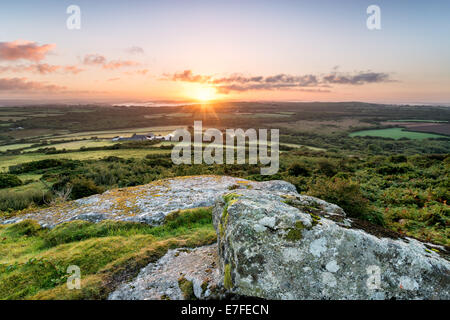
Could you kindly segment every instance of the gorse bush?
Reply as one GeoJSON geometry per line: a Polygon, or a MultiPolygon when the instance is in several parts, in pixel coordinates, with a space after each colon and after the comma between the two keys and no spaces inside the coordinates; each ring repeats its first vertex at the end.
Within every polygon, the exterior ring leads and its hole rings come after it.
{"type": "Polygon", "coordinates": [[[70,185],[72,189],[71,194],[71,198],[76,199],[82,198],[85,197],[96,194],[103,193],[104,189],[96,185],[91,179],[81,178],[76,178],[70,182],[70,185]]]}
{"type": "Polygon", "coordinates": [[[34,161],[25,163],[9,167],[9,173],[19,174],[34,171],[58,167],[62,168],[71,169],[75,168],[79,161],[70,160],[50,159],[44,159],[46,160],[34,161]]]}
{"type": "Polygon", "coordinates": [[[338,205],[351,217],[353,217],[368,220],[374,223],[383,224],[383,218],[375,212],[372,212],[369,205],[369,201],[362,195],[359,184],[351,181],[338,178],[332,179],[318,179],[316,183],[310,187],[308,194],[338,205]]]}
{"type": "Polygon", "coordinates": [[[10,174],[6,174],[0,173],[0,189],[4,188],[8,188],[15,187],[19,186],[23,184],[21,180],[16,175],[10,174]]]}
{"type": "Polygon", "coordinates": [[[317,160],[318,170],[319,172],[327,176],[327,177],[331,177],[335,175],[338,171],[338,170],[335,164],[328,160],[322,159],[318,161],[317,160]]]}
{"type": "Polygon", "coordinates": [[[296,164],[291,165],[288,170],[289,175],[296,176],[302,176],[306,177],[310,176],[310,172],[308,168],[304,165],[299,163],[294,163],[296,164]]]}

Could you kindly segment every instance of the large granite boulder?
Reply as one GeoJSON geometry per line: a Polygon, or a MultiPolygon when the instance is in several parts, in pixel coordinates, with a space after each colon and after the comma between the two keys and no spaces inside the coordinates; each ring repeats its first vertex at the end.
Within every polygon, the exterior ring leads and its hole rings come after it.
{"type": "Polygon", "coordinates": [[[35,220],[43,227],[51,228],[61,223],[76,220],[84,220],[92,222],[98,222],[104,220],[127,221],[145,223],[151,225],[161,225],[169,213],[179,210],[213,206],[216,200],[233,189],[250,189],[272,191],[276,189],[287,192],[295,192],[295,187],[288,183],[280,181],[256,182],[243,179],[225,176],[205,175],[203,176],[190,176],[173,178],[155,181],[146,185],[110,190],[104,193],[64,203],[43,209],[30,209],[26,212],[9,219],[0,219],[0,224],[12,224],[28,219],[35,220]]]}
{"type": "Polygon", "coordinates": [[[237,190],[218,199],[213,211],[213,219],[218,238],[219,266],[225,288],[230,292],[239,295],[272,299],[450,299],[450,262],[445,258],[446,248],[420,242],[414,239],[402,237],[394,233],[360,220],[348,218],[341,208],[312,197],[298,195],[295,191],[272,188],[271,192],[251,189],[237,190]]]}

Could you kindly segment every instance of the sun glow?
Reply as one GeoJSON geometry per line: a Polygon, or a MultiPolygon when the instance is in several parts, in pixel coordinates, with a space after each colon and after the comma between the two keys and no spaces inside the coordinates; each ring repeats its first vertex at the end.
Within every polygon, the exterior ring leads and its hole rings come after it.
{"type": "Polygon", "coordinates": [[[214,88],[210,87],[200,87],[196,90],[195,95],[195,99],[202,101],[209,101],[217,99],[216,92],[216,91],[214,88]]]}

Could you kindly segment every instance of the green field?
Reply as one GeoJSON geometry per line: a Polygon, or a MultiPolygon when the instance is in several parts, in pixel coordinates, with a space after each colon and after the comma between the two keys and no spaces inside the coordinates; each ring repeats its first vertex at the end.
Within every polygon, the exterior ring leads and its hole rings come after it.
{"type": "Polygon", "coordinates": [[[92,160],[101,159],[110,156],[125,158],[143,158],[149,154],[166,154],[171,152],[171,150],[147,149],[121,149],[117,150],[107,150],[85,151],[64,153],[54,154],[32,153],[16,155],[12,155],[0,156],[0,172],[6,172],[10,166],[33,161],[37,161],[47,159],[59,159],[82,160],[92,160]]]}
{"type": "Polygon", "coordinates": [[[112,141],[108,140],[83,140],[79,141],[75,141],[55,144],[44,146],[37,147],[26,149],[26,151],[35,151],[41,148],[45,148],[46,147],[50,148],[54,147],[57,150],[64,150],[62,149],[71,150],[77,150],[83,147],[88,148],[110,146],[114,144],[112,141]]]}
{"type": "Polygon", "coordinates": [[[27,148],[31,146],[33,144],[29,143],[24,143],[26,144],[15,144],[0,146],[0,152],[3,152],[9,150],[13,150],[27,148]]]}
{"type": "Polygon", "coordinates": [[[397,139],[406,138],[414,140],[420,140],[430,138],[442,138],[447,136],[435,134],[418,132],[406,131],[402,128],[386,128],[388,129],[383,129],[365,130],[354,132],[349,135],[350,137],[363,136],[379,137],[386,138],[390,138],[397,139]]]}
{"type": "Polygon", "coordinates": [[[150,133],[158,134],[162,135],[170,133],[180,128],[185,128],[188,126],[181,125],[177,126],[159,126],[138,128],[122,129],[113,130],[97,131],[89,131],[67,134],[56,136],[50,140],[54,141],[58,139],[65,139],[69,138],[76,139],[80,139],[96,137],[101,138],[112,138],[116,136],[130,136],[135,133],[137,134],[150,133]]]}

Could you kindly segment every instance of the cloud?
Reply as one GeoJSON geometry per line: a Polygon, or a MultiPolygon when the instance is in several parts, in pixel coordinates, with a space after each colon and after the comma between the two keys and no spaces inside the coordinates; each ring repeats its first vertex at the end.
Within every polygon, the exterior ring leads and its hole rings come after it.
{"type": "Polygon", "coordinates": [[[138,46],[133,46],[131,47],[126,49],[126,53],[127,52],[131,54],[143,54],[145,53],[143,48],[142,48],[138,46]]]}
{"type": "Polygon", "coordinates": [[[336,67],[332,72],[326,75],[312,75],[314,74],[300,75],[278,74],[270,76],[244,76],[237,73],[227,77],[216,78],[212,76],[195,74],[190,69],[179,73],[169,74],[163,74],[165,80],[176,81],[199,83],[211,86],[218,92],[227,94],[233,91],[238,92],[264,90],[296,90],[306,92],[330,92],[330,90],[325,88],[330,88],[332,84],[362,85],[372,83],[387,82],[391,81],[388,73],[361,72],[354,74],[346,74],[338,72],[336,67]]]}
{"type": "Polygon", "coordinates": [[[393,81],[389,79],[389,74],[385,73],[365,72],[367,73],[359,73],[355,75],[349,75],[334,73],[324,76],[323,79],[325,82],[333,84],[341,84],[360,85],[368,83],[375,83],[393,81]]]}
{"type": "Polygon", "coordinates": [[[208,82],[211,78],[211,76],[194,75],[192,71],[190,70],[186,70],[180,73],[176,73],[170,76],[171,75],[165,75],[167,78],[167,76],[173,81],[194,82],[203,83],[208,82]]]}
{"type": "Polygon", "coordinates": [[[23,59],[37,62],[43,60],[50,51],[57,46],[54,44],[49,44],[39,45],[35,42],[17,40],[12,42],[0,42],[0,60],[13,61],[23,59]]]}
{"type": "Polygon", "coordinates": [[[85,56],[83,62],[86,65],[101,65],[105,63],[106,63],[106,59],[104,56],[97,54],[89,54],[85,56]]]}
{"type": "Polygon", "coordinates": [[[70,65],[68,66],[50,65],[45,63],[43,64],[24,65],[6,66],[0,66],[0,73],[4,73],[8,72],[19,73],[27,72],[39,74],[43,75],[48,74],[57,73],[55,72],[77,74],[85,70],[75,66],[70,65]]]}
{"type": "Polygon", "coordinates": [[[15,92],[32,91],[43,92],[41,91],[50,92],[58,92],[65,91],[66,87],[41,82],[29,81],[25,78],[0,78],[0,91],[10,91],[15,92]]]}
{"type": "Polygon", "coordinates": [[[62,67],[64,71],[68,73],[77,74],[85,70],[83,69],[82,69],[76,66],[66,66],[62,67]]]}
{"type": "Polygon", "coordinates": [[[114,60],[103,64],[103,68],[106,69],[113,70],[118,69],[123,67],[138,66],[141,64],[137,62],[129,60],[114,60]]]}
{"type": "Polygon", "coordinates": [[[216,86],[215,88],[218,93],[228,94],[232,91],[244,92],[245,91],[254,91],[261,90],[265,91],[274,90],[295,90],[305,92],[331,92],[327,89],[313,88],[304,88],[298,85],[294,84],[281,84],[283,83],[273,84],[262,83],[260,84],[256,84],[242,85],[236,84],[216,86]]]}
{"type": "Polygon", "coordinates": [[[86,65],[97,65],[101,66],[105,69],[112,70],[118,69],[124,67],[137,66],[141,65],[138,62],[130,60],[113,60],[108,62],[106,58],[102,55],[96,54],[89,54],[84,57],[83,63],[86,65]]]}
{"type": "Polygon", "coordinates": [[[131,75],[145,75],[150,71],[147,69],[139,69],[141,70],[129,71],[124,72],[124,74],[131,75]]]}

